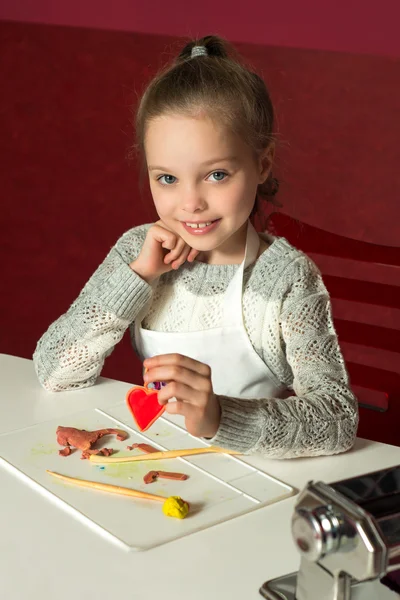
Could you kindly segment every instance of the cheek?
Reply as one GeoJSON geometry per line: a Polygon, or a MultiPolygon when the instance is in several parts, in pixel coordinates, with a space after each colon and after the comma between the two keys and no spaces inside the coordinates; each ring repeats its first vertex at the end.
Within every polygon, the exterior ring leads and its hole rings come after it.
{"type": "Polygon", "coordinates": [[[172,195],[164,192],[165,191],[154,186],[150,186],[151,191],[153,200],[157,213],[161,216],[165,216],[169,214],[173,208],[174,202],[173,204],[173,199],[172,195]]]}
{"type": "Polygon", "coordinates": [[[239,212],[246,212],[249,207],[251,211],[252,206],[253,206],[257,188],[257,184],[245,178],[242,178],[236,182],[234,188],[230,190],[231,206],[239,212]]]}

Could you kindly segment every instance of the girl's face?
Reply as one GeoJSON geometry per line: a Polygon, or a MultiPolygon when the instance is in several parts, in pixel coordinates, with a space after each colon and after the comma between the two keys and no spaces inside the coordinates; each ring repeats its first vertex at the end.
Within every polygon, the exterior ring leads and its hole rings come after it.
{"type": "Polygon", "coordinates": [[[235,134],[223,126],[219,126],[206,115],[196,118],[173,115],[163,115],[151,121],[146,130],[145,148],[151,191],[157,212],[166,227],[177,233],[190,246],[200,251],[202,260],[216,264],[242,262],[247,222],[253,207],[258,184],[262,183],[268,175],[271,163],[271,151],[265,153],[257,160],[247,145],[235,134]],[[199,224],[207,226],[193,228],[199,224]]]}

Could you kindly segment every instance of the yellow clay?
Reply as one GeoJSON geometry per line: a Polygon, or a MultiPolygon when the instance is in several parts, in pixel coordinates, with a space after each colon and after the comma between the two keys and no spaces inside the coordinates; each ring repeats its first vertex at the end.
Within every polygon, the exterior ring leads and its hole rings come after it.
{"type": "Polygon", "coordinates": [[[188,503],[178,496],[170,496],[164,503],[162,508],[163,512],[166,516],[175,517],[181,519],[185,518],[189,511],[189,507],[188,503]]]}

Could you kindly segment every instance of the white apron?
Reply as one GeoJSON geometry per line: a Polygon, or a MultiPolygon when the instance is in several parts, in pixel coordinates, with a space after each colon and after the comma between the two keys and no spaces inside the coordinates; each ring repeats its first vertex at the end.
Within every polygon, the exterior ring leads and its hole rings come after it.
{"type": "Polygon", "coordinates": [[[248,222],[245,255],[243,260],[233,277],[225,293],[223,308],[223,318],[222,327],[201,331],[182,333],[167,333],[142,329],[141,322],[144,314],[139,315],[135,323],[135,344],[141,359],[163,354],[176,353],[187,356],[210,366],[213,390],[216,394],[246,399],[283,397],[287,391],[252,347],[244,325],[242,304],[244,268],[256,261],[259,248],[260,240],[253,226],[248,222]]]}

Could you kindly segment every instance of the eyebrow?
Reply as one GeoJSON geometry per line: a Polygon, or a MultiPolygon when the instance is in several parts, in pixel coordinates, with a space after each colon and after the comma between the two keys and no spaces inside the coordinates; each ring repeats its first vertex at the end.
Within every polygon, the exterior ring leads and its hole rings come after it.
{"type": "MultiPolygon", "coordinates": [[[[201,166],[206,166],[211,165],[216,163],[227,162],[237,163],[238,162],[238,158],[234,156],[229,156],[231,157],[227,157],[212,159],[209,160],[204,162],[201,166]]],[[[150,171],[154,170],[158,170],[168,172],[169,170],[164,167],[160,166],[149,166],[148,169],[150,171]]]]}

